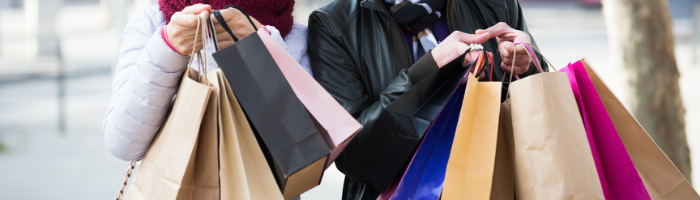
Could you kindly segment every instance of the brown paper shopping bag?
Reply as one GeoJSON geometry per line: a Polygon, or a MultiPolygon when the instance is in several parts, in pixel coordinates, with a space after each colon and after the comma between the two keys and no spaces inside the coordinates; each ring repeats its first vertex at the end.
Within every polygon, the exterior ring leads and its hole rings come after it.
{"type": "MultiPolygon", "coordinates": [[[[151,145],[135,175],[134,181],[127,192],[126,199],[131,200],[150,200],[154,199],[173,200],[219,200],[219,168],[217,142],[218,132],[218,100],[216,88],[210,86],[207,75],[201,76],[192,67],[192,58],[185,71],[171,111],[151,145]]],[[[201,15],[198,22],[198,33],[202,32],[206,33],[205,19],[201,15]]],[[[200,71],[208,69],[201,53],[192,54],[198,56],[200,71]]],[[[205,34],[199,34],[204,41],[205,34]]]]}
{"type": "Polygon", "coordinates": [[[515,199],[514,175],[513,162],[513,137],[512,124],[510,112],[510,103],[509,100],[501,104],[501,108],[499,119],[498,136],[496,152],[495,165],[493,175],[493,182],[492,182],[490,199],[495,200],[511,200],[515,199]]]}
{"type": "Polygon", "coordinates": [[[666,156],[631,114],[616,97],[586,60],[582,59],[581,61],[584,65],[588,74],[596,89],[628,153],[639,173],[650,196],[655,200],[688,199],[700,199],[697,193],[673,164],[666,156]]]}
{"type": "Polygon", "coordinates": [[[283,196],[276,182],[276,181],[242,109],[221,71],[217,70],[211,73],[210,77],[217,77],[216,86],[219,90],[220,108],[220,126],[219,143],[220,157],[221,199],[243,199],[266,200],[282,200],[283,196]]]}
{"type": "Polygon", "coordinates": [[[515,181],[516,195],[517,199],[604,199],[604,197],[581,117],[566,73],[558,72],[546,72],[527,77],[510,84],[509,92],[511,105],[510,110],[513,128],[515,181]]]}
{"type": "Polygon", "coordinates": [[[160,131],[152,143],[142,162],[126,195],[126,199],[135,200],[167,199],[176,200],[205,199],[219,199],[218,159],[217,140],[217,109],[215,89],[199,82],[194,71],[190,69],[185,73],[171,112],[164,123],[160,131]]]}
{"type": "Polygon", "coordinates": [[[459,199],[490,199],[491,189],[494,174],[494,167],[498,134],[498,130],[500,107],[501,82],[479,82],[472,73],[469,77],[450,155],[445,176],[445,180],[442,195],[442,200],[459,199]]]}

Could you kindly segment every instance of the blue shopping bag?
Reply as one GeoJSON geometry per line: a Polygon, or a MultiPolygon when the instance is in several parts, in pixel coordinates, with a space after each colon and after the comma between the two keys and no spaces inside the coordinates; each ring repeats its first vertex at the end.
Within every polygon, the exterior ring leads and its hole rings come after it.
{"type": "Polygon", "coordinates": [[[437,200],[440,196],[445,177],[446,168],[450,155],[453,140],[465,91],[466,84],[461,84],[452,95],[428,131],[425,137],[414,156],[391,199],[393,200],[414,199],[437,200]]]}

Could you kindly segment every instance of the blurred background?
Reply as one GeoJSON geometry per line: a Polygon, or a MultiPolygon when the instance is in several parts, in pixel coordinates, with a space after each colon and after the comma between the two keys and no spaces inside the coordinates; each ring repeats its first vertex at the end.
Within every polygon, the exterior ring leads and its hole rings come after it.
{"type": "MultiPolygon", "coordinates": [[[[157,0],[0,0],[0,178],[0,199],[111,199],[115,197],[121,185],[128,162],[113,157],[104,147],[101,137],[102,121],[110,99],[112,78],[111,73],[115,64],[123,27],[134,12],[144,7],[157,4],[157,0]]],[[[585,56],[629,109],[637,109],[640,101],[637,88],[629,84],[631,69],[620,64],[620,52],[616,50],[621,42],[616,23],[607,20],[620,19],[615,16],[607,16],[599,0],[521,0],[524,15],[533,36],[545,56],[559,69],[585,56]]],[[[695,81],[700,75],[700,63],[697,50],[700,39],[700,10],[697,6],[700,0],[669,0],[670,26],[662,28],[674,36],[668,42],[668,49],[661,51],[675,58],[675,66],[680,73],[679,86],[682,105],[657,111],[677,113],[680,125],[673,133],[654,133],[654,138],[663,138],[665,134],[678,139],[662,149],[690,148],[690,155],[679,155],[689,159],[673,159],[688,179],[695,182],[700,181],[700,173],[695,173],[700,166],[700,93],[695,81]]],[[[341,199],[343,176],[332,166],[326,173],[320,186],[302,195],[302,199],[341,199]]],[[[295,21],[306,24],[309,14],[328,0],[297,0],[294,13],[295,21]]]]}

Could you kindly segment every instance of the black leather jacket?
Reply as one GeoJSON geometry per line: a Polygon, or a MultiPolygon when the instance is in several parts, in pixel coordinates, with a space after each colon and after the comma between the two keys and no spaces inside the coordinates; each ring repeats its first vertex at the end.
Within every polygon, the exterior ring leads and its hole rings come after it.
{"type": "MultiPolygon", "coordinates": [[[[308,24],[308,52],[314,77],[337,101],[365,127],[369,127],[385,107],[426,76],[438,68],[429,52],[414,64],[408,45],[397,24],[382,0],[333,0],[311,13],[308,24]]],[[[518,0],[448,0],[446,15],[450,31],[457,30],[472,34],[478,29],[485,29],[499,22],[504,22],[516,29],[528,32],[518,0]]],[[[363,179],[350,164],[354,149],[361,145],[369,129],[364,128],[353,140],[336,161],[336,166],[346,177],[343,195],[343,199],[376,199],[379,192],[370,185],[365,183],[363,179]]],[[[503,73],[498,65],[501,61],[497,48],[497,43],[494,38],[483,44],[486,51],[494,53],[494,79],[502,80],[503,73]]],[[[532,73],[535,67],[531,67],[527,74],[532,73]]],[[[507,91],[507,82],[502,91],[507,91]]],[[[541,64],[543,59],[539,58],[541,64]]]]}

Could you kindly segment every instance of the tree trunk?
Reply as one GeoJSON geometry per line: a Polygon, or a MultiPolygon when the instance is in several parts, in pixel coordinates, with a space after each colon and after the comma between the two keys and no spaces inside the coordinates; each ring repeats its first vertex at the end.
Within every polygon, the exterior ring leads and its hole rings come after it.
{"type": "Polygon", "coordinates": [[[679,85],[679,75],[674,52],[674,40],[672,31],[668,4],[666,0],[603,0],[603,8],[606,19],[611,56],[612,66],[622,66],[627,74],[618,76],[619,78],[629,77],[628,105],[635,117],[686,178],[690,181],[691,175],[691,166],[688,146],[686,141],[685,128],[685,110],[682,102],[679,85]]]}

